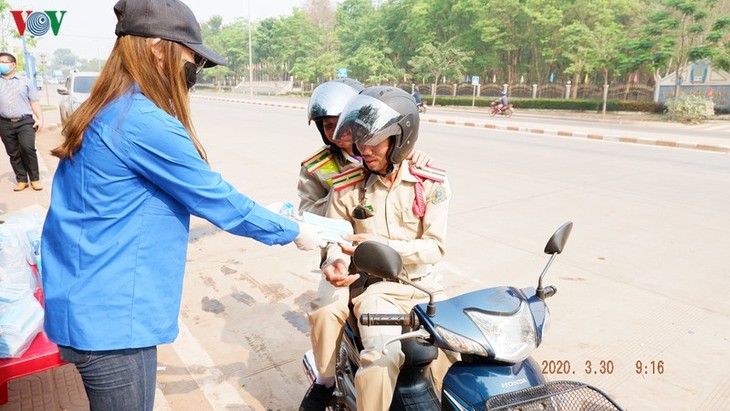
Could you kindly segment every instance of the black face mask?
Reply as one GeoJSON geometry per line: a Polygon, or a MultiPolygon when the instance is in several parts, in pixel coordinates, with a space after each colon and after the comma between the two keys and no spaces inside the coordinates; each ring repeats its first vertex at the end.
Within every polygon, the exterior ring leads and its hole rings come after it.
{"type": "Polygon", "coordinates": [[[190,89],[196,84],[197,78],[197,73],[198,69],[196,65],[193,63],[186,61],[184,64],[184,70],[186,81],[188,89],[190,89]]]}

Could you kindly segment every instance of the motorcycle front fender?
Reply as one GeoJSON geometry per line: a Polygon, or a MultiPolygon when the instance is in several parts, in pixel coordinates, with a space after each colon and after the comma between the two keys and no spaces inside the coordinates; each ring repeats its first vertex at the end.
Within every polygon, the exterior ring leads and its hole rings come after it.
{"type": "Polygon", "coordinates": [[[535,360],[529,358],[521,363],[509,364],[489,362],[458,362],[452,365],[444,378],[441,396],[442,410],[484,410],[486,401],[494,396],[542,384],[546,382],[539,365],[535,360]]]}

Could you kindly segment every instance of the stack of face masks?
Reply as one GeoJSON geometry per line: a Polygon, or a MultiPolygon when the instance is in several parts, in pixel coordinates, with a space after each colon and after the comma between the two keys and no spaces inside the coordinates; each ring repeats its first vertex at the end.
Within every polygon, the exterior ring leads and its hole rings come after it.
{"type": "MultiPolygon", "coordinates": [[[[5,251],[5,260],[9,258],[7,252],[12,251],[14,259],[19,262],[18,255],[24,256],[28,264],[37,266],[39,272],[41,271],[40,248],[41,233],[47,210],[45,207],[35,204],[7,214],[3,215],[4,224],[0,224],[0,235],[5,234],[5,238],[0,238],[0,251],[5,251]],[[12,239],[7,230],[13,230],[17,236],[12,239]]],[[[7,262],[2,261],[3,256],[0,256],[0,266],[7,267],[7,262]]]]}
{"type": "Polygon", "coordinates": [[[0,358],[13,358],[22,356],[29,347],[36,336],[43,328],[43,310],[40,304],[33,295],[30,289],[25,285],[3,283],[0,287],[0,328],[2,332],[0,339],[0,358]]]}
{"type": "Polygon", "coordinates": [[[36,276],[32,268],[40,263],[39,254],[40,234],[45,211],[42,207],[30,207],[3,216],[4,223],[0,225],[0,331],[0,358],[12,358],[22,356],[29,347],[36,336],[43,328],[43,308],[33,294],[40,292],[40,278],[36,276]]]}
{"type": "Polygon", "coordinates": [[[2,288],[7,284],[22,284],[33,290],[38,284],[31,267],[31,262],[35,265],[35,259],[32,247],[27,238],[19,226],[11,223],[0,224],[0,288],[2,288]]]}

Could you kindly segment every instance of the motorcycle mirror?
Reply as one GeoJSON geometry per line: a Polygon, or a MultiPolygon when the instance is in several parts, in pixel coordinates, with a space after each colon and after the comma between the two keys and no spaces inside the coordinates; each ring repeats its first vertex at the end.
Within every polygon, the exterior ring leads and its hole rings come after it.
{"type": "Polygon", "coordinates": [[[573,223],[570,221],[565,223],[555,231],[555,232],[548,241],[545,247],[544,252],[547,254],[560,254],[562,251],[568,239],[572,229],[573,223]]]}
{"type": "Polygon", "coordinates": [[[544,252],[550,256],[550,258],[543,270],[539,278],[536,293],[538,297],[543,300],[555,294],[556,290],[554,287],[543,288],[543,279],[553,261],[557,254],[561,253],[567,241],[572,229],[573,223],[569,221],[565,223],[555,231],[546,244],[544,252]]]}
{"type": "Polygon", "coordinates": [[[358,269],[366,272],[371,275],[386,279],[396,279],[401,271],[403,266],[401,257],[396,250],[384,244],[373,241],[365,241],[357,246],[354,251],[353,260],[355,265],[358,269]]]}

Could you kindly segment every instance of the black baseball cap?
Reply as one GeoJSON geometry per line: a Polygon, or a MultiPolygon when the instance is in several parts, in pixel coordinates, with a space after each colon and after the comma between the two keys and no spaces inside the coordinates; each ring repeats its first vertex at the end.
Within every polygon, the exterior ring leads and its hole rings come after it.
{"type": "Polygon", "coordinates": [[[226,59],[221,56],[203,44],[199,24],[190,8],[179,0],[119,0],[113,8],[118,20],[115,31],[116,36],[131,35],[150,38],[159,38],[183,44],[207,60],[205,68],[227,64],[226,59]]]}

